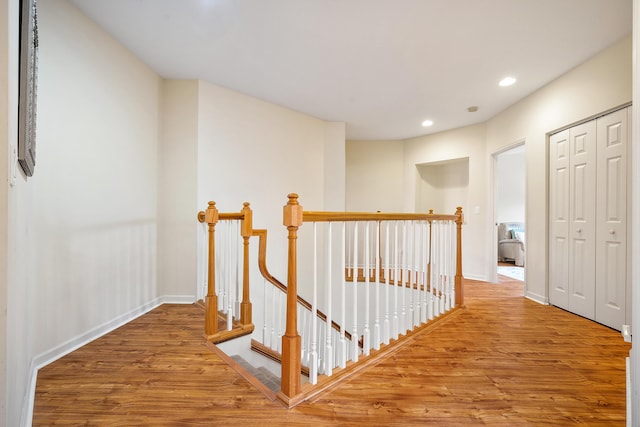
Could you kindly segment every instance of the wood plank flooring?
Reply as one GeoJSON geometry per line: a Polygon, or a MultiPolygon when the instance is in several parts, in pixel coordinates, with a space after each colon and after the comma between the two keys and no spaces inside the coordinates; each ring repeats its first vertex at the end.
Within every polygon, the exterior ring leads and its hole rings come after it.
{"type": "Polygon", "coordinates": [[[39,370],[36,390],[33,425],[159,426],[216,425],[226,426],[343,425],[539,426],[625,426],[625,359],[630,347],[616,331],[553,307],[541,305],[523,298],[522,282],[501,280],[499,285],[465,280],[466,307],[455,318],[416,338],[414,342],[327,393],[289,410],[267,399],[244,379],[205,347],[202,337],[202,309],[188,305],[165,305],[39,370]]]}

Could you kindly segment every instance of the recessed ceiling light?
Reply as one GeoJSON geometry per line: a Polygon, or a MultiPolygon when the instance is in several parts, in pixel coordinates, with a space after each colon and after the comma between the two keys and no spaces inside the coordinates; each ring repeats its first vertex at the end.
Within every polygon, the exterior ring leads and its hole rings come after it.
{"type": "Polygon", "coordinates": [[[517,80],[513,77],[505,77],[499,82],[499,86],[500,86],[504,87],[513,85],[517,80]]]}
{"type": "Polygon", "coordinates": [[[422,126],[424,127],[428,127],[433,125],[434,124],[432,120],[426,120],[422,122],[422,126]]]}

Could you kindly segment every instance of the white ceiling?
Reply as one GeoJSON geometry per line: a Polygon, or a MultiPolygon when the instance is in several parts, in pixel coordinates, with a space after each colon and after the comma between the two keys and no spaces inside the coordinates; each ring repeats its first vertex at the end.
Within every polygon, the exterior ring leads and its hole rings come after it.
{"type": "Polygon", "coordinates": [[[632,26],[632,0],[72,0],[76,5],[160,75],[171,79],[202,79],[324,120],[346,122],[348,139],[403,139],[485,121],[631,32],[632,26]],[[498,87],[497,82],[506,75],[515,76],[519,82],[508,88],[498,87]],[[420,123],[426,119],[434,120],[434,126],[424,129],[420,123]],[[479,107],[479,112],[469,113],[467,108],[474,105],[479,107]]]}

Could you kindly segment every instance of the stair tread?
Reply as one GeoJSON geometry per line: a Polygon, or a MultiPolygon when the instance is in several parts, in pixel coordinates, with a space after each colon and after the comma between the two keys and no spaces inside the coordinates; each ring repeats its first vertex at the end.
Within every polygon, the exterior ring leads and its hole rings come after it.
{"type": "Polygon", "coordinates": [[[280,379],[265,367],[255,367],[249,363],[246,359],[239,355],[232,355],[231,358],[253,376],[274,392],[278,392],[280,388],[280,379]]]}

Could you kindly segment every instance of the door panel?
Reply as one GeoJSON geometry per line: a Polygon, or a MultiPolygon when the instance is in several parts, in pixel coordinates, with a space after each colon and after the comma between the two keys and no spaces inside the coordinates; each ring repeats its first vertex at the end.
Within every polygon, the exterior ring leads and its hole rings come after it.
{"type": "Polygon", "coordinates": [[[569,276],[568,263],[569,249],[568,245],[569,205],[569,159],[570,155],[569,146],[569,131],[564,131],[550,136],[550,193],[549,198],[552,202],[550,208],[549,240],[550,244],[549,253],[549,275],[550,303],[565,309],[569,308],[568,285],[569,276]]]}
{"type": "Polygon", "coordinates": [[[595,317],[595,232],[596,220],[595,216],[596,208],[596,122],[592,121],[569,129],[569,139],[571,155],[569,161],[571,190],[569,194],[570,206],[569,233],[569,267],[570,275],[568,284],[569,288],[569,300],[568,309],[573,312],[592,319],[595,317]]]}
{"type": "Polygon", "coordinates": [[[597,122],[598,148],[598,189],[596,252],[596,311],[595,320],[613,328],[620,330],[625,321],[627,254],[626,249],[627,197],[627,146],[628,130],[627,109],[600,118],[597,122]]]}

